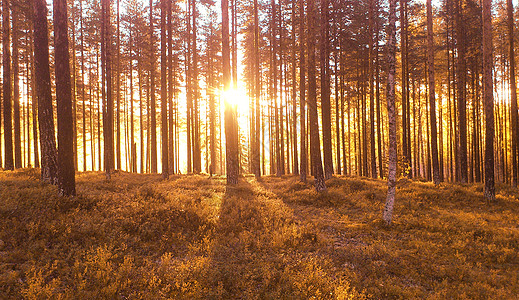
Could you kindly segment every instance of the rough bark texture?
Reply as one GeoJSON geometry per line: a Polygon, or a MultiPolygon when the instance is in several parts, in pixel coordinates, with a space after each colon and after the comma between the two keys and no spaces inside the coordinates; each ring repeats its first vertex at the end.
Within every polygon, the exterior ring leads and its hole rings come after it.
{"type": "Polygon", "coordinates": [[[166,39],[167,35],[166,22],[166,9],[167,9],[165,0],[161,0],[161,124],[162,154],[162,175],[164,179],[168,179],[169,175],[168,137],[168,121],[167,114],[168,110],[167,95],[168,95],[167,90],[167,60],[166,55],[167,49],[166,39]]]}
{"type": "Polygon", "coordinates": [[[483,92],[486,123],[485,124],[486,133],[485,142],[485,187],[484,192],[485,198],[489,201],[495,201],[494,167],[494,114],[493,81],[492,70],[493,66],[492,49],[492,17],[491,12],[492,0],[483,0],[483,8],[482,12],[483,26],[483,80],[484,88],[483,92]]]}
{"type": "Polygon", "coordinates": [[[329,35],[328,12],[328,0],[321,0],[321,24],[320,28],[321,30],[320,34],[321,38],[320,43],[320,60],[321,82],[321,107],[322,111],[323,135],[324,168],[325,178],[328,179],[332,177],[333,171],[332,145],[331,124],[330,84],[329,57],[329,35]]]}
{"type": "Polygon", "coordinates": [[[299,28],[300,36],[299,40],[300,46],[299,53],[300,83],[300,87],[299,91],[300,95],[300,130],[301,134],[300,151],[300,180],[306,184],[307,178],[307,152],[308,152],[306,144],[307,137],[306,130],[306,81],[305,77],[306,73],[305,66],[306,63],[305,58],[305,25],[304,4],[304,0],[299,0],[300,18],[299,28]]]}
{"type": "MultiPolygon", "coordinates": [[[[236,130],[236,108],[229,101],[225,101],[225,109],[224,113],[225,117],[226,154],[226,162],[227,184],[231,184],[233,185],[238,183],[239,164],[238,159],[238,138],[236,130]]],[[[229,9],[228,0],[221,0],[222,16],[222,48],[223,70],[224,91],[228,92],[231,87],[231,73],[230,58],[229,35],[229,9]]]]}
{"type": "Polygon", "coordinates": [[[102,56],[102,68],[103,72],[102,76],[103,86],[102,84],[104,98],[103,101],[103,127],[104,149],[104,169],[106,174],[106,178],[110,179],[112,170],[114,169],[114,163],[113,156],[114,158],[113,127],[113,105],[112,92],[111,51],[112,45],[111,41],[110,18],[111,20],[110,5],[111,5],[109,0],[102,0],[102,49],[101,48],[102,56]]]}
{"type": "Polygon", "coordinates": [[[153,2],[154,1],[150,0],[149,5],[149,25],[150,55],[151,62],[150,73],[151,111],[150,110],[151,118],[151,172],[156,174],[157,170],[157,146],[156,113],[155,81],[155,62],[154,55],[155,51],[154,42],[154,37],[153,30],[154,32],[153,11],[153,2]]]}
{"type": "Polygon", "coordinates": [[[437,129],[436,112],[435,86],[434,53],[434,43],[433,18],[431,0],[427,0],[427,50],[428,70],[429,92],[430,118],[431,153],[432,157],[433,181],[436,185],[440,183],[440,175],[438,155],[437,129]]]}
{"type": "Polygon", "coordinates": [[[3,69],[3,114],[4,136],[4,158],[5,162],[4,167],[8,170],[14,170],[13,145],[12,111],[12,100],[11,93],[12,89],[11,72],[11,63],[10,40],[10,5],[9,0],[2,0],[3,33],[2,37],[3,51],[2,59],[3,69]]]}
{"type": "Polygon", "coordinates": [[[21,127],[20,123],[21,119],[20,112],[20,100],[19,77],[19,49],[18,20],[19,16],[17,7],[13,5],[12,10],[12,26],[13,30],[12,37],[12,49],[13,85],[13,112],[14,134],[14,168],[22,168],[21,138],[21,127]]]}
{"type": "Polygon", "coordinates": [[[49,46],[47,20],[47,12],[46,1],[42,0],[34,0],[34,18],[33,22],[34,30],[34,46],[35,68],[36,94],[38,101],[38,116],[40,136],[41,158],[41,172],[42,180],[48,183],[57,184],[57,153],[54,130],[54,120],[52,102],[49,61],[49,46]]]}
{"type": "Polygon", "coordinates": [[[55,31],[54,35],[55,55],[55,65],[56,87],[58,138],[58,187],[60,195],[75,195],[75,175],[74,152],[74,142],[75,138],[73,128],[71,81],[69,55],[68,31],[67,20],[67,4],[66,0],[53,0],[54,25],[55,31]]]}
{"type": "Polygon", "coordinates": [[[463,183],[468,182],[467,153],[467,131],[466,108],[466,89],[465,91],[466,83],[466,52],[465,37],[466,35],[463,14],[463,0],[456,0],[457,5],[456,20],[456,37],[458,48],[457,77],[458,81],[457,82],[457,102],[458,124],[459,128],[458,131],[459,137],[458,141],[459,145],[458,150],[458,161],[459,165],[456,167],[459,173],[459,180],[463,183]]]}
{"type": "Polygon", "coordinates": [[[395,93],[396,54],[395,56],[396,48],[396,25],[396,0],[390,0],[389,5],[388,47],[387,56],[388,69],[387,90],[387,101],[389,125],[389,142],[388,155],[389,159],[388,166],[388,189],[386,201],[383,213],[383,220],[387,225],[391,225],[396,191],[397,149],[396,126],[395,93]]]}
{"type": "Polygon", "coordinates": [[[197,8],[197,1],[192,0],[191,8],[192,10],[192,34],[193,34],[191,46],[192,60],[191,72],[192,74],[191,83],[193,102],[192,116],[191,121],[193,125],[192,132],[193,154],[193,171],[196,175],[201,172],[201,160],[200,137],[200,127],[199,104],[198,105],[199,99],[198,59],[197,38],[197,17],[198,13],[197,8]]]}
{"type": "Polygon", "coordinates": [[[508,30],[509,37],[510,75],[511,106],[511,110],[512,148],[512,166],[513,176],[512,181],[515,186],[518,186],[519,152],[519,132],[517,94],[515,70],[514,34],[514,10],[512,0],[507,0],[508,30]]]}
{"type": "Polygon", "coordinates": [[[261,91],[260,72],[260,62],[259,43],[260,39],[259,32],[259,20],[258,11],[259,9],[258,4],[258,0],[254,0],[254,51],[255,55],[254,62],[254,82],[255,104],[254,116],[255,120],[254,129],[254,140],[253,163],[253,171],[257,180],[261,177],[260,161],[260,157],[261,153],[260,146],[261,119],[260,96],[261,91]]]}
{"type": "Polygon", "coordinates": [[[312,170],[312,174],[315,179],[315,187],[318,192],[324,191],[326,190],[321,155],[318,118],[317,103],[316,70],[316,53],[315,55],[316,47],[315,43],[316,27],[317,12],[313,1],[308,1],[308,30],[309,38],[307,42],[308,50],[308,76],[309,82],[308,93],[308,104],[310,127],[310,146],[312,170]]]}
{"type": "Polygon", "coordinates": [[[375,96],[374,73],[374,54],[374,44],[373,40],[374,32],[374,0],[370,0],[369,3],[369,73],[370,105],[370,150],[371,178],[377,178],[376,148],[375,147],[375,96]]]}

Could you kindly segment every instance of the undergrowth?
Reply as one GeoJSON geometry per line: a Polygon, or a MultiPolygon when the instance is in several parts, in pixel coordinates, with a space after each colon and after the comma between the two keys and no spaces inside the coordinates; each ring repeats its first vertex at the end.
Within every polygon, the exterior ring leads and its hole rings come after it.
{"type": "Polygon", "coordinates": [[[483,198],[481,185],[463,185],[443,184],[437,187],[429,183],[401,181],[398,186],[394,225],[388,228],[379,221],[385,199],[386,185],[384,181],[353,177],[335,177],[327,181],[328,191],[323,194],[315,193],[311,182],[303,184],[294,177],[265,177],[258,183],[251,177],[242,178],[238,186],[226,187],[224,177],[192,176],[173,176],[164,182],[159,175],[140,175],[117,172],[108,183],[101,173],[90,172],[77,175],[77,197],[58,197],[56,187],[40,184],[38,170],[29,169],[13,172],[0,172],[0,292],[2,298],[113,299],[364,299],[430,298],[435,299],[512,299],[519,294],[519,202],[516,189],[499,185],[496,203],[488,204],[483,198]]]}

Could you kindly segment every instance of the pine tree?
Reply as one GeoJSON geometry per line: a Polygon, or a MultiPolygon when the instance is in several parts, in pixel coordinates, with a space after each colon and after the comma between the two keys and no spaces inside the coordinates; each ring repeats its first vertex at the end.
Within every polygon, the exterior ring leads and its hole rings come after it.
{"type": "Polygon", "coordinates": [[[21,119],[20,110],[20,99],[19,76],[20,71],[19,64],[19,24],[18,20],[20,16],[18,9],[15,4],[12,7],[12,50],[13,86],[13,112],[14,134],[14,167],[18,169],[22,167],[21,136],[21,127],[20,123],[21,119]]]}
{"type": "MultiPolygon", "coordinates": [[[[231,184],[233,185],[238,183],[239,166],[238,155],[238,135],[236,131],[237,126],[236,113],[236,109],[229,101],[225,101],[225,125],[226,147],[226,162],[227,184],[231,184]]],[[[231,89],[231,74],[230,57],[229,34],[229,7],[228,0],[221,0],[222,16],[222,48],[223,70],[224,91],[227,92],[231,89]]]]}
{"type": "Polygon", "coordinates": [[[306,65],[305,56],[305,27],[304,0],[299,0],[299,7],[300,11],[299,22],[299,66],[300,80],[299,91],[300,113],[300,136],[301,140],[300,145],[300,180],[305,184],[307,180],[307,154],[308,152],[306,144],[307,139],[306,130],[306,81],[305,74],[306,76],[305,63],[306,65]]]}
{"type": "Polygon", "coordinates": [[[54,25],[55,31],[54,35],[56,88],[58,135],[58,187],[60,195],[75,195],[74,142],[75,138],[73,128],[72,100],[68,37],[67,14],[67,4],[66,0],[53,0],[54,25]]]}
{"type": "Polygon", "coordinates": [[[484,192],[485,198],[489,201],[495,201],[494,165],[494,137],[495,133],[494,122],[494,108],[493,85],[493,78],[492,71],[493,67],[492,46],[492,14],[491,10],[492,4],[492,0],[483,0],[482,18],[483,20],[483,78],[484,90],[483,88],[485,115],[486,120],[485,127],[485,131],[486,135],[485,140],[485,188],[484,192]]]}
{"type": "Polygon", "coordinates": [[[325,183],[321,155],[318,118],[317,103],[316,70],[316,47],[314,38],[316,35],[317,10],[313,2],[314,1],[309,1],[307,10],[308,16],[308,38],[307,42],[308,52],[308,78],[309,82],[308,91],[308,107],[309,113],[308,117],[310,122],[310,145],[312,172],[315,179],[315,187],[318,192],[325,191],[326,187],[325,183]]]}
{"type": "Polygon", "coordinates": [[[11,75],[11,62],[10,39],[10,0],[3,0],[2,5],[3,29],[2,42],[3,56],[2,54],[3,74],[3,114],[4,136],[4,156],[5,162],[4,167],[8,170],[14,170],[13,149],[12,106],[12,99],[11,90],[12,86],[11,75]]]}
{"type": "Polygon", "coordinates": [[[431,0],[427,0],[427,44],[428,42],[427,51],[428,68],[429,90],[430,119],[430,121],[432,165],[433,169],[433,180],[435,184],[440,184],[440,176],[438,156],[437,128],[436,115],[435,83],[434,58],[434,43],[433,22],[433,18],[431,0]]]}
{"type": "Polygon", "coordinates": [[[162,149],[162,175],[165,180],[169,177],[169,165],[168,134],[168,119],[167,115],[168,111],[168,101],[167,103],[168,94],[167,87],[168,89],[167,80],[167,62],[166,55],[167,51],[166,40],[167,35],[166,20],[166,12],[167,8],[166,5],[165,0],[161,0],[160,5],[161,3],[161,127],[162,149]]]}
{"type": "Polygon", "coordinates": [[[330,79],[329,56],[329,43],[330,43],[328,14],[329,6],[328,0],[321,0],[321,13],[320,36],[321,37],[320,44],[320,56],[321,88],[321,99],[322,119],[323,141],[324,167],[325,179],[331,178],[333,174],[332,142],[331,127],[331,115],[330,92],[330,79]]]}
{"type": "Polygon", "coordinates": [[[515,69],[514,33],[514,10],[512,0],[507,0],[508,33],[509,41],[509,45],[510,67],[509,66],[510,78],[511,106],[511,123],[512,155],[512,164],[513,178],[512,182],[516,187],[518,185],[519,159],[519,119],[518,115],[517,92],[515,69]]]}
{"type": "Polygon", "coordinates": [[[388,192],[383,214],[383,220],[387,225],[391,225],[396,191],[397,148],[396,125],[395,90],[396,56],[396,3],[397,0],[390,0],[389,5],[388,45],[387,58],[388,68],[387,91],[387,101],[389,125],[389,142],[388,155],[389,159],[388,168],[388,192]]]}
{"type": "Polygon", "coordinates": [[[54,130],[54,121],[52,101],[49,61],[49,44],[48,37],[47,8],[45,0],[33,0],[34,10],[34,18],[33,22],[34,38],[35,79],[36,85],[36,96],[38,100],[38,116],[40,136],[41,154],[41,175],[44,182],[53,184],[57,184],[57,153],[54,130]]]}
{"type": "Polygon", "coordinates": [[[111,173],[114,168],[114,162],[113,158],[114,154],[113,131],[113,109],[112,86],[112,74],[111,69],[112,65],[111,58],[111,51],[112,47],[111,38],[111,17],[110,0],[102,0],[101,5],[102,5],[101,36],[102,41],[101,44],[102,73],[103,104],[103,126],[104,148],[104,167],[107,179],[111,179],[111,173]]]}

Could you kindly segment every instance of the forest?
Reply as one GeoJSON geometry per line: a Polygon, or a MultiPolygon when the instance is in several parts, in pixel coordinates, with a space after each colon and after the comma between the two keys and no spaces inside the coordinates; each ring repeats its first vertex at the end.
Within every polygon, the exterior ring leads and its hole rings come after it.
{"type": "Polygon", "coordinates": [[[11,299],[122,299],[282,299],[396,299],[407,298],[512,299],[519,294],[519,191],[519,124],[515,61],[519,14],[516,0],[139,0],[1,0],[0,171],[0,296],[11,299]]]}

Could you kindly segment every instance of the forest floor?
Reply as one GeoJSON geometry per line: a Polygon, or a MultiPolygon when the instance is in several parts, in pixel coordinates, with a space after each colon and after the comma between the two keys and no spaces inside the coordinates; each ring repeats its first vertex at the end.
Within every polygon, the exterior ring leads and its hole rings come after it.
{"type": "Polygon", "coordinates": [[[353,299],[361,298],[382,299],[415,298],[450,299],[515,299],[519,293],[519,204],[517,189],[498,185],[497,203],[487,204],[482,194],[482,185],[431,184],[417,181],[399,180],[393,226],[387,228],[380,220],[386,193],[386,181],[356,177],[335,177],[327,181],[328,192],[316,194],[311,183],[301,184],[296,177],[264,177],[259,183],[252,177],[243,177],[236,187],[226,187],[224,177],[194,176],[173,176],[164,182],[159,175],[140,175],[117,172],[108,183],[102,173],[90,172],[77,174],[77,197],[58,197],[56,187],[39,183],[39,170],[30,169],[0,174],[0,298],[113,299],[306,299],[310,298],[353,299]]]}

